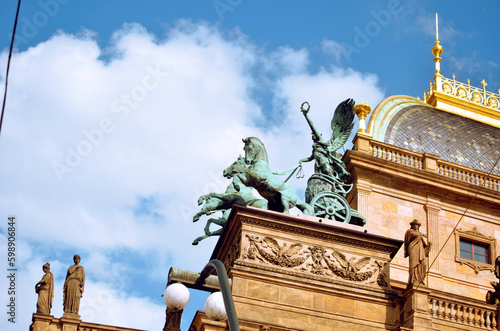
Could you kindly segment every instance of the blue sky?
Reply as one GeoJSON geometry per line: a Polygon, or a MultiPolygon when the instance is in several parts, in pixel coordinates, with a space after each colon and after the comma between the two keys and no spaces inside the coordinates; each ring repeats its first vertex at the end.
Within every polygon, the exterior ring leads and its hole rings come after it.
{"type": "MultiPolygon", "coordinates": [[[[37,305],[33,285],[42,277],[42,264],[50,262],[57,282],[52,315],[62,316],[62,284],[73,254],[80,254],[88,277],[81,310],[82,320],[154,330],[164,326],[164,306],[161,296],[170,266],[200,271],[209,258],[217,238],[207,239],[194,248],[190,242],[203,233],[204,219],[192,224],[198,196],[210,192],[223,192],[228,184],[221,171],[243,153],[241,138],[255,135],[265,142],[273,170],[283,171],[311,153],[310,132],[299,110],[303,100],[311,103],[310,117],[325,136],[331,134],[328,126],[337,103],[349,97],[374,107],[389,95],[422,96],[435,72],[431,51],[435,38],[435,11],[439,11],[443,75],[479,86],[484,78],[489,91],[497,92],[500,87],[499,1],[329,1],[113,1],[41,0],[22,3],[14,56],[12,60],[6,112],[0,142],[0,237],[5,252],[7,215],[15,215],[18,220],[18,317],[14,327],[2,317],[0,329],[26,330],[37,305]]],[[[0,13],[0,89],[3,93],[8,49],[17,1],[3,2],[0,13]]],[[[186,331],[196,309],[202,309],[206,294],[192,291],[192,301],[184,313],[182,328],[186,331]]],[[[302,200],[306,181],[294,179],[290,182],[302,200]]],[[[0,290],[2,302],[7,301],[6,291],[0,290]]],[[[0,288],[7,288],[6,280],[1,277],[0,288]]],[[[6,269],[4,257],[0,263],[6,269]]]]}

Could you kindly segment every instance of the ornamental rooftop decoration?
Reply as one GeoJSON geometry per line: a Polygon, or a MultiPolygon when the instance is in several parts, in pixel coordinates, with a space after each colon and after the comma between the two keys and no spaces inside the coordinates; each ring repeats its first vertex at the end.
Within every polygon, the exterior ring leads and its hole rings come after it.
{"type": "MultiPolygon", "coordinates": [[[[288,214],[291,208],[296,207],[307,215],[363,226],[366,222],[365,218],[356,210],[351,208],[345,196],[352,190],[352,184],[347,184],[350,174],[337,152],[346,142],[353,128],[354,112],[354,102],[351,98],[339,103],[335,111],[331,122],[332,134],[330,139],[325,141],[317,130],[308,115],[310,107],[306,101],[301,105],[301,110],[312,132],[312,154],[308,157],[299,160],[297,164],[288,171],[283,173],[273,172],[268,163],[267,151],[262,141],[255,137],[243,138],[245,157],[240,156],[227,168],[223,172],[223,176],[231,180],[225,193],[211,193],[201,196],[198,201],[199,205],[203,204],[202,208],[193,218],[194,223],[203,216],[219,212],[223,214],[218,218],[209,218],[204,229],[205,235],[198,237],[192,242],[195,246],[202,240],[210,236],[222,234],[222,228],[215,231],[210,231],[210,224],[216,224],[222,227],[227,223],[232,206],[250,206],[288,214]],[[296,171],[302,169],[302,162],[315,161],[314,173],[308,180],[305,195],[305,202],[300,202],[294,189],[286,182],[296,171]],[[255,197],[252,192],[254,188],[263,199],[255,197]],[[277,175],[289,175],[287,179],[281,180],[277,175]]],[[[369,108],[366,104],[365,109],[369,108]]]]}
{"type": "Polygon", "coordinates": [[[435,69],[435,74],[433,79],[430,83],[429,90],[424,92],[423,100],[428,104],[446,111],[479,121],[500,128],[500,88],[498,93],[489,92],[486,89],[487,84],[484,79],[480,83],[482,88],[471,86],[470,79],[467,79],[467,84],[457,81],[455,75],[452,75],[452,79],[446,78],[441,74],[440,65],[442,60],[441,56],[445,49],[440,45],[438,31],[438,18],[436,12],[436,41],[430,52],[434,55],[435,69]]]}

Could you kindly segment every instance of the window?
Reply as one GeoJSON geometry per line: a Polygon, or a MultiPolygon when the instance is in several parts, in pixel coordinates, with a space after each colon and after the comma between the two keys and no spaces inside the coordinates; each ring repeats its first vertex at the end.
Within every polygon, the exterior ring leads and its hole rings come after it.
{"type": "Polygon", "coordinates": [[[477,273],[483,270],[493,270],[494,266],[494,259],[496,256],[496,241],[493,237],[486,236],[480,233],[476,228],[471,229],[473,230],[465,231],[458,229],[455,232],[455,238],[456,248],[455,261],[461,264],[464,264],[470,267],[477,273]]]}
{"type": "Polygon", "coordinates": [[[460,239],[460,257],[471,260],[483,263],[490,263],[489,254],[489,245],[482,244],[463,239],[460,239]]]}

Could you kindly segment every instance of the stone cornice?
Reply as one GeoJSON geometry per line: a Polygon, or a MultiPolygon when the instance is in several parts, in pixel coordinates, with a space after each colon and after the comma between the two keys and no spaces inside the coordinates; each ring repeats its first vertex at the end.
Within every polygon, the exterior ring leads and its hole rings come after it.
{"type": "Polygon", "coordinates": [[[255,208],[238,206],[234,206],[229,218],[225,229],[216,245],[212,259],[224,254],[228,249],[227,244],[223,243],[234,237],[241,234],[241,228],[243,224],[268,228],[277,230],[284,233],[295,234],[323,240],[371,250],[384,251],[391,254],[391,258],[396,254],[402,244],[402,241],[384,237],[380,235],[372,234],[370,230],[361,227],[313,217],[309,217],[304,215],[296,216],[255,208]],[[225,246],[224,250],[221,246],[225,246]]]}
{"type": "Polygon", "coordinates": [[[394,187],[399,187],[407,191],[424,196],[434,196],[443,202],[449,201],[455,204],[460,203],[468,205],[474,197],[471,207],[500,213],[498,206],[500,203],[500,192],[487,189],[482,189],[478,186],[440,175],[437,173],[411,167],[378,158],[373,156],[350,150],[346,154],[343,159],[352,175],[352,181],[356,181],[357,178],[369,180],[374,184],[380,183],[385,186],[394,187]]]}

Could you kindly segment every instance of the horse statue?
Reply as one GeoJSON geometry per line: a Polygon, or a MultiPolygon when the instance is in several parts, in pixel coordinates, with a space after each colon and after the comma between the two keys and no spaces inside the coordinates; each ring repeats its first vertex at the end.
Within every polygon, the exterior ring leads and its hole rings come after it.
{"type": "Polygon", "coordinates": [[[268,209],[271,210],[285,213],[289,213],[289,209],[293,208],[297,202],[297,196],[292,187],[275,176],[268,165],[267,153],[263,143],[258,138],[250,137],[242,140],[245,144],[244,148],[245,154],[245,158],[238,158],[234,163],[224,170],[223,175],[227,178],[238,178],[241,183],[246,186],[255,188],[260,195],[268,201],[268,209]]]}
{"type": "MultiPolygon", "coordinates": [[[[197,222],[203,215],[210,215],[217,212],[222,212],[222,216],[218,218],[209,218],[207,221],[204,229],[205,235],[199,237],[194,240],[192,244],[196,245],[202,240],[211,236],[220,235],[222,232],[224,224],[226,223],[233,205],[247,206],[251,206],[259,208],[267,209],[267,200],[263,199],[259,199],[254,196],[252,192],[252,188],[246,186],[236,177],[235,177],[224,193],[210,193],[199,197],[198,201],[198,205],[203,205],[200,211],[194,215],[193,222],[197,222]],[[210,231],[210,224],[215,224],[221,226],[221,228],[215,231],[210,231]]],[[[241,156],[239,159],[243,159],[241,156]]]]}

